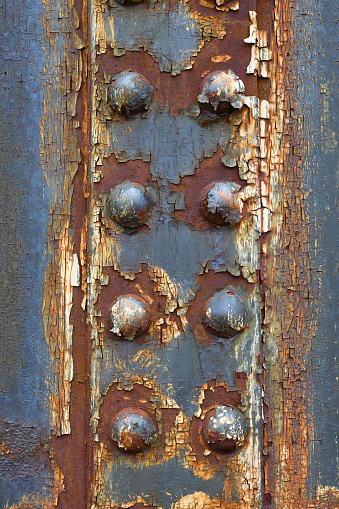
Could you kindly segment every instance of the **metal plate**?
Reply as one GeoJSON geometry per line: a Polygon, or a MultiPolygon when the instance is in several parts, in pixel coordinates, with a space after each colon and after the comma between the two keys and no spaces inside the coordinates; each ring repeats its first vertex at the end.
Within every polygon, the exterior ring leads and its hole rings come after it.
{"type": "MultiPolygon", "coordinates": [[[[89,223],[88,305],[92,347],[91,372],[91,426],[93,441],[93,507],[104,508],[151,506],[176,509],[190,507],[261,507],[261,407],[260,362],[259,236],[260,232],[258,111],[255,76],[246,72],[256,40],[244,42],[250,35],[251,20],[248,11],[255,8],[254,2],[228,3],[219,11],[213,3],[154,3],[126,6],[113,2],[92,2],[90,21],[91,30],[92,108],[91,141],[93,148],[91,159],[91,201],[89,223]],[[215,452],[204,439],[203,426],[211,411],[219,405],[231,405],[243,412],[249,431],[244,446],[229,453],[215,452]],[[141,454],[132,455],[118,448],[109,436],[117,413],[125,415],[131,409],[147,412],[157,430],[156,441],[141,454]],[[239,223],[215,225],[204,216],[201,209],[201,196],[206,185],[229,180],[241,187],[237,194],[242,217],[239,223]],[[221,289],[239,295],[248,311],[247,323],[227,336],[203,325],[206,303],[221,289]],[[245,84],[244,104],[228,98],[229,112],[206,121],[203,101],[210,72],[235,72],[245,84]],[[118,297],[127,295],[141,298],[150,305],[148,330],[129,341],[111,331],[110,310],[118,297]],[[144,221],[122,220],[121,214],[147,213],[132,197],[132,184],[121,184],[128,181],[143,186],[153,185],[157,190],[157,199],[144,221]],[[142,93],[133,76],[119,74],[128,71],[139,73],[153,89],[152,99],[145,108],[131,113],[121,105],[133,94],[142,93]],[[124,206],[120,215],[111,215],[111,188],[124,206]]],[[[220,305],[226,319],[237,321],[237,310],[223,301],[220,305]]],[[[124,327],[138,319],[133,310],[124,308],[124,327]]],[[[210,306],[217,306],[215,298],[210,306]]]]}

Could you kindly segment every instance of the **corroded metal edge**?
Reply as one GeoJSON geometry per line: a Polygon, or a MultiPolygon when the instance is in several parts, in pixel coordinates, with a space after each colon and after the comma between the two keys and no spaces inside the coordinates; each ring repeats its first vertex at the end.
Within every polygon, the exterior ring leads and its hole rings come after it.
{"type": "Polygon", "coordinates": [[[311,266],[310,247],[316,240],[307,226],[313,220],[307,216],[306,196],[307,192],[307,177],[308,139],[303,130],[304,120],[298,113],[296,105],[301,99],[295,88],[292,56],[297,26],[293,21],[293,12],[297,8],[291,0],[276,0],[274,7],[274,29],[272,35],[272,64],[270,76],[270,95],[261,129],[264,150],[261,167],[264,178],[262,183],[263,221],[267,235],[262,236],[261,243],[262,259],[261,270],[264,298],[263,328],[264,332],[264,465],[265,496],[264,507],[293,509],[297,507],[307,509],[325,507],[339,507],[338,489],[319,487],[315,500],[308,492],[307,486],[310,464],[309,453],[313,438],[314,416],[307,406],[307,391],[311,390],[307,380],[312,339],[317,329],[317,318],[320,307],[318,298],[321,281],[321,273],[314,274],[311,266]]]}
{"type": "Polygon", "coordinates": [[[291,98],[288,88],[288,52],[292,39],[291,0],[275,1],[274,14],[274,31],[272,39],[272,67],[269,104],[265,134],[265,158],[261,164],[264,177],[262,199],[266,201],[269,212],[268,235],[261,240],[262,258],[262,280],[265,291],[265,303],[263,324],[264,332],[264,373],[266,413],[264,428],[264,440],[266,460],[264,466],[266,503],[276,507],[305,507],[305,485],[307,474],[307,428],[305,420],[305,386],[303,368],[310,331],[315,324],[306,325],[310,312],[310,305],[307,297],[310,284],[308,271],[307,242],[302,206],[302,171],[299,160],[292,151],[298,144],[295,121],[291,107],[291,98]]]}
{"type": "Polygon", "coordinates": [[[84,45],[75,32],[78,22],[73,0],[66,3],[59,1],[51,0],[45,3],[45,17],[43,21],[48,43],[46,50],[46,71],[50,76],[50,82],[44,87],[44,112],[41,122],[41,162],[51,198],[51,218],[48,230],[48,250],[49,262],[45,273],[43,314],[46,337],[53,363],[52,384],[54,390],[51,396],[51,425],[57,435],[70,434],[69,408],[71,385],[73,377],[72,341],[73,326],[69,320],[73,302],[73,287],[80,285],[80,271],[78,257],[74,252],[72,235],[70,231],[71,202],[73,191],[73,182],[80,160],[80,150],[77,144],[76,125],[72,118],[75,116],[77,96],[82,82],[82,62],[81,49],[84,45]],[[59,16],[54,15],[59,12],[59,16]]]}
{"type": "MultiPolygon", "coordinates": [[[[41,81],[43,93],[43,112],[40,122],[40,161],[50,197],[50,220],[47,233],[47,264],[44,281],[43,309],[42,309],[45,337],[48,345],[52,369],[48,379],[49,399],[46,403],[49,407],[51,435],[59,436],[71,433],[69,413],[71,386],[73,375],[72,340],[73,327],[70,318],[73,302],[73,287],[80,285],[80,272],[78,255],[74,252],[72,234],[70,230],[71,202],[73,191],[73,179],[76,174],[80,160],[80,152],[76,132],[77,124],[74,119],[78,93],[81,86],[83,69],[81,52],[83,43],[76,33],[78,20],[73,0],[42,0],[43,14],[41,20],[44,30],[40,42],[45,52],[44,75],[36,77],[41,81]]],[[[57,450],[53,450],[50,440],[44,447],[48,465],[52,472],[51,479],[46,479],[41,493],[26,494],[10,509],[21,509],[29,507],[49,509],[58,506],[60,493],[65,490],[65,477],[57,457],[57,450]]]]}

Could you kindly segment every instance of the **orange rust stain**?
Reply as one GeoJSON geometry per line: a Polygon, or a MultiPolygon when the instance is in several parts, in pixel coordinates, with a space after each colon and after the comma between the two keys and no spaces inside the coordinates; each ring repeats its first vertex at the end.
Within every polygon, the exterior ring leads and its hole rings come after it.
{"type": "Polygon", "coordinates": [[[224,62],[226,62],[232,58],[230,55],[225,54],[223,55],[218,55],[211,57],[211,61],[215,63],[224,62]]]}

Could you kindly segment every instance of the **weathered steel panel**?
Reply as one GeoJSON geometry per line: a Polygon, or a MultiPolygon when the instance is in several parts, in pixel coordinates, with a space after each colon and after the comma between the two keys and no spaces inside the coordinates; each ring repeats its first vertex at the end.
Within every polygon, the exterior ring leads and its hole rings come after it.
{"type": "Polygon", "coordinates": [[[31,0],[29,4],[17,0],[1,2],[0,81],[0,166],[2,219],[0,223],[1,374],[0,379],[0,508],[142,508],[185,509],[240,508],[315,509],[339,507],[338,476],[338,415],[335,300],[337,294],[336,205],[338,139],[337,49],[338,5],[331,0],[220,1],[206,0],[119,3],[115,0],[31,0]],[[227,73],[215,79],[231,82],[232,98],[213,109],[213,95],[206,96],[206,89],[213,87],[215,70],[227,73]],[[135,103],[121,93],[121,82],[130,83],[130,70],[143,75],[135,103]],[[225,319],[223,308],[234,305],[234,320],[225,319]],[[241,83],[227,70],[231,69],[245,85],[244,99],[241,83]],[[233,420],[231,439],[225,420],[233,420]],[[133,212],[125,205],[133,197],[133,212]]]}
{"type": "Polygon", "coordinates": [[[337,2],[327,1],[317,5],[309,1],[302,1],[294,11],[293,30],[295,34],[295,49],[293,55],[293,75],[299,82],[296,100],[296,113],[303,121],[301,150],[304,162],[303,186],[305,190],[305,211],[309,249],[312,297],[316,303],[314,307],[317,321],[307,356],[306,394],[306,410],[309,422],[308,469],[307,477],[308,495],[315,507],[339,507],[339,473],[338,468],[339,446],[339,428],[338,341],[337,337],[338,315],[338,192],[339,149],[338,145],[339,121],[338,80],[339,76],[338,61],[339,6],[337,2]]]}
{"type": "Polygon", "coordinates": [[[53,473],[46,448],[49,436],[49,411],[48,398],[49,390],[48,377],[50,362],[42,321],[43,284],[47,259],[45,251],[49,204],[49,194],[45,184],[40,164],[40,122],[43,109],[43,89],[38,77],[43,75],[44,53],[41,43],[43,28],[41,21],[43,7],[40,0],[31,2],[29,6],[24,2],[1,2],[0,30],[1,34],[0,53],[0,163],[1,194],[0,249],[0,300],[1,304],[0,351],[0,507],[9,507],[26,495],[27,502],[33,493],[40,494],[41,498],[48,498],[46,486],[53,483],[53,473]]]}
{"type": "MultiPolygon", "coordinates": [[[[89,226],[88,306],[92,345],[91,378],[91,426],[93,433],[93,508],[113,508],[140,503],[168,509],[188,507],[261,507],[261,428],[259,250],[260,231],[258,105],[254,72],[265,72],[259,60],[255,2],[243,2],[239,8],[233,4],[234,12],[218,12],[213,5],[155,3],[127,6],[114,2],[91,1],[89,23],[92,78],[91,163],[91,199],[89,226]],[[250,433],[242,448],[229,455],[211,449],[203,438],[203,426],[213,408],[226,404],[241,408],[246,417],[250,433]],[[148,449],[136,457],[118,449],[109,434],[119,412],[130,409],[147,411],[159,436],[148,449]],[[244,300],[249,315],[244,326],[235,331],[236,338],[222,338],[215,327],[213,335],[203,324],[204,305],[222,288],[244,300]],[[225,180],[235,182],[241,214],[216,227],[201,213],[199,201],[206,185],[225,180]],[[224,70],[237,92],[222,116],[204,108],[210,73],[224,70]],[[121,305],[130,306],[138,296],[150,305],[149,329],[136,339],[121,331],[133,330],[116,315],[118,310],[131,320],[132,307],[124,311],[121,305]],[[127,215],[132,193],[145,193],[151,183],[155,188],[152,201],[127,215]],[[134,104],[123,87],[130,85],[145,95],[134,104]],[[245,84],[245,92],[228,69],[235,72],[245,84]]],[[[136,418],[127,413],[123,418],[126,424],[136,418]]],[[[129,448],[122,437],[119,449],[129,448]]],[[[112,436],[120,436],[117,429],[112,436]]]]}
{"type": "Polygon", "coordinates": [[[51,435],[69,432],[68,411],[72,364],[70,349],[72,333],[69,316],[72,305],[72,286],[77,284],[77,259],[73,255],[69,227],[72,182],[79,158],[76,138],[72,133],[72,101],[79,88],[74,53],[78,40],[74,41],[76,23],[71,6],[67,2],[34,0],[28,3],[17,0],[1,2],[1,153],[1,204],[2,208],[1,235],[1,366],[0,501],[1,507],[54,507],[63,488],[63,475],[51,448],[51,435]]]}

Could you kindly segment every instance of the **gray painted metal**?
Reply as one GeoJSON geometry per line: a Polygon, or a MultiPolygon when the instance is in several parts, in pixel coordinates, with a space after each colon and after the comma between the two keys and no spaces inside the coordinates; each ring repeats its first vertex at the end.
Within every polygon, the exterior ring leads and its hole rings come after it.
{"type": "Polygon", "coordinates": [[[45,55],[42,41],[44,32],[41,20],[43,6],[41,0],[1,2],[0,27],[0,184],[0,304],[1,311],[0,330],[0,444],[4,444],[0,454],[0,508],[9,507],[20,500],[22,495],[35,491],[41,493],[51,477],[47,457],[39,452],[48,441],[49,435],[48,376],[50,364],[42,321],[42,306],[44,275],[46,264],[46,235],[49,218],[49,196],[40,164],[40,122],[43,109],[43,95],[41,82],[44,78],[44,67],[45,55]]]}
{"type": "Polygon", "coordinates": [[[298,114],[302,116],[304,122],[302,154],[307,154],[305,159],[307,180],[304,184],[307,215],[309,219],[310,256],[312,261],[314,286],[318,289],[313,298],[318,299],[320,306],[317,326],[309,355],[307,370],[308,374],[307,396],[309,418],[314,427],[314,435],[309,444],[309,473],[308,484],[311,497],[317,485],[339,487],[339,473],[338,469],[339,447],[338,318],[338,304],[339,288],[338,273],[339,267],[338,244],[339,124],[339,87],[338,83],[339,73],[338,65],[339,59],[339,3],[334,1],[317,2],[313,0],[300,0],[295,4],[294,21],[295,25],[294,32],[295,36],[293,60],[293,72],[296,84],[295,97],[298,114]]]}

